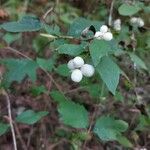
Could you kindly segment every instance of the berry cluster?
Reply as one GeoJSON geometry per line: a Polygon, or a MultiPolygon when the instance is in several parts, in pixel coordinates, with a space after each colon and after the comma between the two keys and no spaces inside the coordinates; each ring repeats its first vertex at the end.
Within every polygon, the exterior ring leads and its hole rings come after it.
{"type": "Polygon", "coordinates": [[[68,65],[68,68],[72,71],[71,76],[72,81],[76,82],[80,82],[82,80],[83,76],[83,75],[87,77],[89,77],[93,76],[93,75],[95,71],[94,67],[92,65],[88,64],[84,64],[84,60],[80,57],[79,56],[75,57],[76,58],[70,60],[67,65],[68,65]]]}
{"type": "Polygon", "coordinates": [[[140,27],[144,26],[144,22],[142,18],[133,17],[130,19],[130,23],[131,25],[140,27]]]}
{"type": "Polygon", "coordinates": [[[102,25],[100,28],[100,31],[97,31],[94,36],[95,38],[101,40],[102,39],[108,41],[112,40],[113,36],[112,33],[111,33],[106,25],[102,25]]]}

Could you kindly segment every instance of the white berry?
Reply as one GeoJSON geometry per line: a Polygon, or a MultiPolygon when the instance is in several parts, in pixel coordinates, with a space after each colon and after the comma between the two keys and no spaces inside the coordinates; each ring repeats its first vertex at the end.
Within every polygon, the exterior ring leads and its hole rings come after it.
{"type": "Polygon", "coordinates": [[[114,21],[114,25],[117,24],[121,24],[121,20],[119,19],[117,19],[114,21]]]}
{"type": "Polygon", "coordinates": [[[137,24],[137,22],[138,18],[134,17],[133,17],[130,19],[130,23],[133,24],[137,24]]]}
{"type": "Polygon", "coordinates": [[[71,77],[72,81],[76,82],[80,82],[81,81],[83,76],[81,71],[78,69],[76,69],[72,71],[71,77]]]}
{"type": "Polygon", "coordinates": [[[103,35],[103,33],[99,31],[97,31],[94,36],[96,39],[102,39],[103,35]]]}
{"type": "Polygon", "coordinates": [[[93,76],[93,75],[95,71],[94,67],[93,66],[88,64],[84,64],[81,68],[81,71],[84,76],[89,77],[93,76]]]}
{"type": "Polygon", "coordinates": [[[113,36],[111,32],[108,32],[104,34],[103,37],[104,40],[108,41],[112,40],[113,36]]]}
{"type": "Polygon", "coordinates": [[[67,65],[70,70],[74,70],[75,68],[74,62],[73,59],[69,61],[67,65]]]}
{"type": "Polygon", "coordinates": [[[100,28],[100,32],[105,33],[108,31],[108,27],[106,25],[102,25],[100,28]]]}
{"type": "Polygon", "coordinates": [[[139,18],[137,18],[137,23],[139,27],[140,27],[144,26],[144,22],[143,19],[139,18]]]}
{"type": "Polygon", "coordinates": [[[84,60],[80,57],[78,56],[74,58],[73,61],[75,68],[80,68],[83,64],[84,66],[84,60]]]}
{"type": "Polygon", "coordinates": [[[122,30],[121,29],[121,20],[120,19],[116,19],[114,22],[114,26],[113,24],[115,30],[118,31],[122,30]]]}

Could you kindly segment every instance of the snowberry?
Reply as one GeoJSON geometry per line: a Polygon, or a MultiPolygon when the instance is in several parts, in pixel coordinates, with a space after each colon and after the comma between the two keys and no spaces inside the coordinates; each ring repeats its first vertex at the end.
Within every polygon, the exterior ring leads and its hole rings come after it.
{"type": "Polygon", "coordinates": [[[104,40],[108,41],[112,40],[113,36],[111,32],[108,32],[104,34],[103,37],[104,40]]]}
{"type": "Polygon", "coordinates": [[[94,36],[96,39],[102,39],[103,35],[103,33],[99,31],[97,31],[94,36]]]}
{"type": "Polygon", "coordinates": [[[142,18],[140,18],[134,17],[130,19],[130,21],[131,25],[135,25],[139,27],[140,27],[144,26],[144,22],[142,18]]]}
{"type": "Polygon", "coordinates": [[[74,58],[73,61],[75,68],[80,68],[83,64],[84,66],[84,60],[80,57],[78,56],[74,58]]]}
{"type": "Polygon", "coordinates": [[[133,24],[137,24],[137,22],[138,18],[134,17],[133,16],[130,20],[130,22],[133,26],[133,24]]]}
{"type": "Polygon", "coordinates": [[[94,67],[93,66],[88,64],[84,64],[81,68],[81,71],[84,76],[89,77],[93,76],[93,75],[95,71],[94,67]]]}
{"type": "Polygon", "coordinates": [[[74,70],[75,68],[74,62],[73,59],[69,61],[67,65],[70,70],[74,70]]]}
{"type": "Polygon", "coordinates": [[[137,18],[137,23],[139,27],[140,27],[144,26],[144,22],[142,18],[137,18]]]}
{"type": "Polygon", "coordinates": [[[100,32],[105,33],[108,31],[108,27],[106,25],[102,25],[100,28],[100,32]]]}
{"type": "Polygon", "coordinates": [[[81,81],[83,76],[81,70],[77,69],[76,69],[72,71],[71,77],[72,81],[76,82],[80,82],[81,81]]]}
{"type": "Polygon", "coordinates": [[[115,30],[118,31],[122,30],[121,29],[121,20],[120,19],[116,19],[114,22],[114,26],[113,24],[115,30]]]}

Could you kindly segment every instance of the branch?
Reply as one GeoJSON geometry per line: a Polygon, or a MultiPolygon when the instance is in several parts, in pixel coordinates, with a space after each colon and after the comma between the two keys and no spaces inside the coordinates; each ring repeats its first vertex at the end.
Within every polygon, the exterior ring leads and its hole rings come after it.
{"type": "Polygon", "coordinates": [[[11,108],[10,99],[8,94],[3,88],[2,90],[2,94],[6,97],[7,103],[8,112],[9,122],[11,130],[13,140],[14,150],[17,150],[17,145],[15,132],[13,124],[12,115],[11,108]]]}
{"type": "Polygon", "coordinates": [[[110,10],[108,21],[108,25],[111,26],[112,24],[112,18],[113,8],[115,0],[112,0],[110,10]]]}
{"type": "Polygon", "coordinates": [[[45,20],[49,13],[51,13],[53,11],[54,7],[51,7],[51,9],[50,7],[42,17],[43,20],[45,20]]]}

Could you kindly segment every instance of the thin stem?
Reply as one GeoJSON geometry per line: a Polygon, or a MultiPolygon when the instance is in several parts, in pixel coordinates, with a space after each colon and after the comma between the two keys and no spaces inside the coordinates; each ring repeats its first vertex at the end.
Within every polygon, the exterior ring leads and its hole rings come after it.
{"type": "Polygon", "coordinates": [[[52,8],[49,8],[43,16],[44,17],[42,17],[44,21],[50,12],[51,13],[53,11],[54,7],[50,7],[52,8]]]}
{"type": "Polygon", "coordinates": [[[13,140],[14,150],[17,150],[17,145],[15,132],[13,124],[12,115],[11,108],[10,99],[7,92],[3,89],[2,88],[2,93],[6,98],[8,111],[9,121],[10,126],[13,140]]]}
{"type": "Polygon", "coordinates": [[[44,37],[46,37],[53,40],[56,39],[67,39],[71,40],[84,41],[90,41],[94,39],[94,37],[90,37],[86,39],[81,38],[77,38],[70,36],[56,35],[54,35],[42,33],[40,35],[44,37]]]}
{"type": "Polygon", "coordinates": [[[112,24],[112,18],[113,8],[115,0],[112,0],[110,10],[108,21],[108,25],[111,26],[112,24]]]}
{"type": "Polygon", "coordinates": [[[17,135],[21,143],[23,150],[28,150],[28,149],[22,137],[18,127],[16,123],[14,122],[13,121],[17,135]]]}

